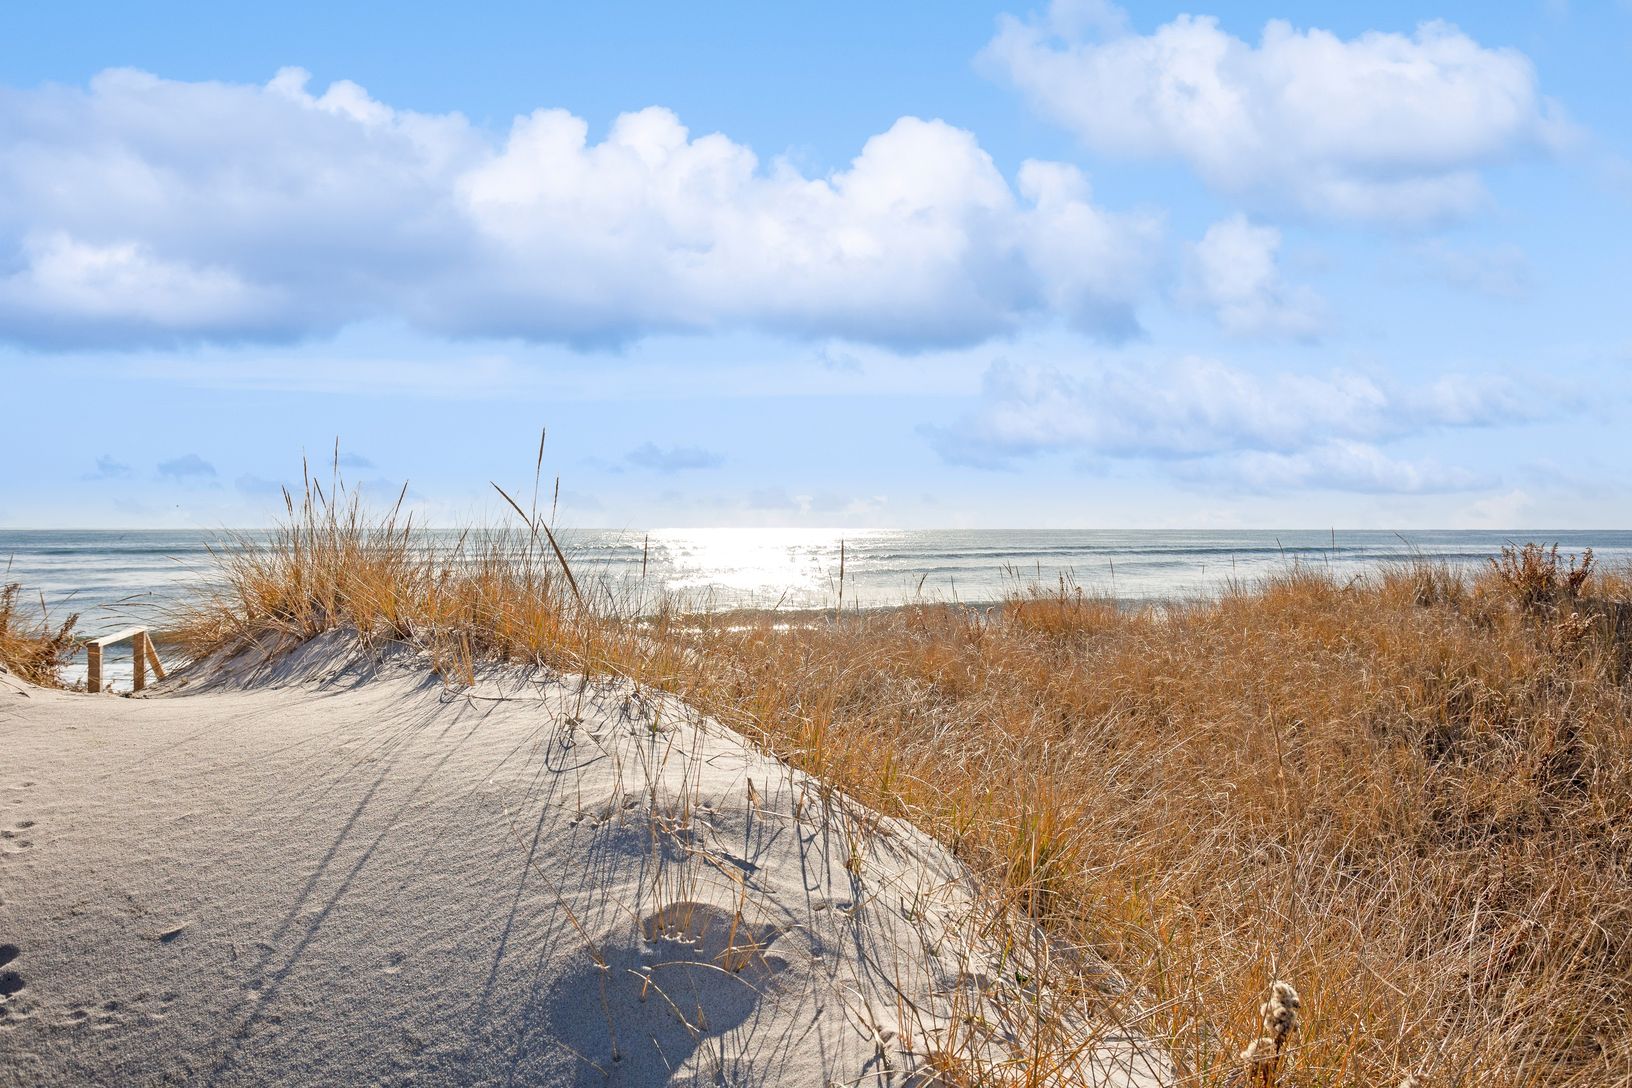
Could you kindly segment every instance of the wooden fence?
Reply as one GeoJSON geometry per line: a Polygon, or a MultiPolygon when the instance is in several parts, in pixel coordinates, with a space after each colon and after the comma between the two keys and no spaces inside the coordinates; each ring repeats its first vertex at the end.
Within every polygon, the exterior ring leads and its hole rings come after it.
{"type": "Polygon", "coordinates": [[[157,680],[163,680],[166,675],[146,628],[134,627],[84,642],[87,655],[87,690],[93,694],[103,691],[103,652],[105,648],[128,640],[132,643],[134,667],[133,678],[133,691],[142,691],[146,685],[146,671],[150,666],[157,680]]]}

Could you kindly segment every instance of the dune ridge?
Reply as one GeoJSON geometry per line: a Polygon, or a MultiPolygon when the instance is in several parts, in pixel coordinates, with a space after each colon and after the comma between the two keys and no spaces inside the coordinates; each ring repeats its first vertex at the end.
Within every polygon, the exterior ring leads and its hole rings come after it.
{"type": "Polygon", "coordinates": [[[204,663],[139,699],[94,697],[10,683],[0,690],[0,741],[12,755],[0,786],[8,828],[3,913],[19,988],[4,1001],[4,1084],[153,1083],[889,1084],[955,1083],[978,1067],[997,1084],[1017,1055],[1045,1045],[1057,1058],[1054,1083],[1147,1086],[1173,1081],[1165,1057],[1109,1011],[1134,1007],[1108,970],[1100,994],[1053,994],[1036,986],[1055,950],[1014,913],[983,904],[966,869],[930,838],[757,751],[741,737],[673,699],[629,683],[520,667],[484,667],[469,685],[446,686],[411,649],[368,653],[340,631],[272,659],[249,652],[204,663]]]}

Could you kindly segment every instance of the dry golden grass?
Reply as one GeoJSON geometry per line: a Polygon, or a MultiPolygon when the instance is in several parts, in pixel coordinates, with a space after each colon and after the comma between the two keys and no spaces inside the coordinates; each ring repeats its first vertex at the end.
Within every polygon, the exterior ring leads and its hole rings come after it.
{"type": "Polygon", "coordinates": [[[78,620],[78,614],[70,615],[57,627],[50,625],[42,607],[38,615],[27,612],[21,604],[21,585],[17,583],[0,584],[0,665],[30,682],[42,686],[61,687],[58,670],[74,652],[75,644],[71,633],[78,620]]]}
{"type": "MultiPolygon", "coordinates": [[[[1548,553],[1516,552],[1474,579],[1420,562],[1341,584],[1320,570],[1297,570],[1208,602],[1127,612],[1066,585],[1019,594],[992,613],[922,605],[787,624],[767,615],[748,620],[597,603],[602,587],[571,585],[536,516],[521,533],[470,535],[454,546],[430,550],[392,515],[371,521],[355,504],[311,489],[272,544],[243,541],[219,553],[227,590],[194,606],[181,632],[196,655],[254,644],[266,650],[335,627],[355,628],[363,640],[407,639],[427,648],[452,680],[488,656],[622,676],[676,693],[796,765],[932,832],[1058,941],[1055,986],[1099,988],[1095,956],[1111,961],[1131,982],[1143,1029],[1166,1042],[1192,1085],[1247,1084],[1241,1051],[1262,1033],[1260,1004],[1274,979],[1291,980],[1303,998],[1297,1024],[1266,1076],[1283,1085],[1607,1086],[1625,1084],[1632,1067],[1632,587],[1624,577],[1570,569],[1548,553]]],[[[988,1071],[961,1069],[962,1083],[996,1083],[988,1071]]],[[[1018,1066],[1001,1083],[1033,1083],[1018,1066]]]]}

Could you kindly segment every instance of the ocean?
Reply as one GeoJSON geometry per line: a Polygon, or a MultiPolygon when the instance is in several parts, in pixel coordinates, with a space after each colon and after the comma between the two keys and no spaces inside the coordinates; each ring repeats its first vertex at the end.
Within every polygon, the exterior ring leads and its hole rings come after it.
{"type": "MultiPolygon", "coordinates": [[[[705,607],[830,608],[839,601],[842,545],[844,605],[883,606],[919,599],[986,604],[1033,580],[1054,584],[1063,576],[1086,588],[1127,602],[1172,601],[1216,594],[1232,579],[1249,581],[1302,564],[1321,566],[1342,577],[1423,555],[1465,568],[1480,566],[1508,543],[1535,540],[1575,553],[1591,547],[1602,562],[1617,566],[1632,562],[1632,531],[1243,531],[658,529],[564,531],[560,536],[581,583],[637,584],[646,591],[678,593],[705,607]]],[[[162,628],[166,610],[211,578],[210,546],[224,543],[219,531],[0,531],[0,582],[19,582],[56,617],[79,611],[81,631],[92,635],[137,622],[162,628]]]]}

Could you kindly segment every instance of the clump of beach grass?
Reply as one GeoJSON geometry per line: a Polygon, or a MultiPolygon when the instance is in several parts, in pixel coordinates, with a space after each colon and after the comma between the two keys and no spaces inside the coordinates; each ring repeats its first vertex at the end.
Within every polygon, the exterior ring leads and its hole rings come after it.
{"type": "MultiPolygon", "coordinates": [[[[219,552],[223,588],[193,605],[179,632],[196,655],[254,647],[265,654],[324,630],[350,629],[367,645],[395,638],[426,649],[452,681],[487,657],[620,677],[676,696],[880,812],[908,819],[951,846],[998,902],[1011,903],[1049,934],[1051,989],[1113,1003],[1130,1028],[1162,1040],[1192,1085],[1225,1085],[1242,1074],[1241,1039],[1271,1037],[1259,999],[1238,980],[1301,979],[1296,1083],[1314,1085],[1427,1083],[1519,1088],[1609,1088],[1632,1066],[1632,851],[1632,579],[1519,548],[1510,563],[1470,575],[1421,561],[1341,582],[1319,568],[1299,568],[1209,600],[1130,610],[1067,585],[1022,589],[989,614],[940,603],[806,617],[692,614],[659,600],[632,602],[570,570],[533,513],[520,510],[515,532],[472,533],[435,548],[393,511],[372,519],[352,498],[310,487],[271,542],[242,539],[219,552]]],[[[1040,1043],[999,1070],[949,1065],[952,1083],[1046,1084],[1061,1062],[1040,1043]]]]}
{"type": "Polygon", "coordinates": [[[1296,1030],[1301,1001],[1295,989],[1285,981],[1277,980],[1271,985],[1268,999],[1260,1005],[1259,1035],[1251,1041],[1241,1055],[1253,1083],[1269,1088],[1276,1084],[1278,1071],[1291,1034],[1296,1030]]]}
{"type": "Polygon", "coordinates": [[[78,621],[78,614],[68,615],[60,624],[52,625],[43,602],[36,611],[22,604],[22,585],[14,582],[0,585],[0,665],[30,683],[48,687],[61,687],[60,670],[75,652],[76,646],[72,633],[78,621]]]}
{"type": "Polygon", "coordinates": [[[1491,571],[1504,590],[1526,606],[1553,605],[1578,598],[1590,577],[1594,561],[1593,549],[1586,548],[1581,556],[1572,555],[1561,561],[1557,543],[1548,548],[1532,541],[1521,546],[1505,545],[1499,555],[1488,560],[1491,571]]]}

